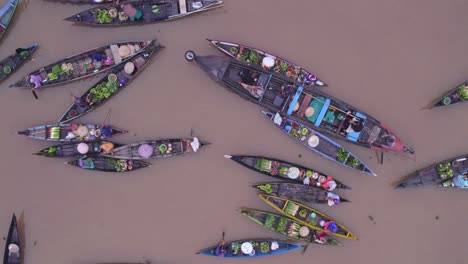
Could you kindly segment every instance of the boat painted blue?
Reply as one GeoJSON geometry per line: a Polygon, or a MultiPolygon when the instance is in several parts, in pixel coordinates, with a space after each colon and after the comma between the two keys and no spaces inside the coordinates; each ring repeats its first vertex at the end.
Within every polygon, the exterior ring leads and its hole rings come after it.
{"type": "MultiPolygon", "coordinates": [[[[258,257],[271,256],[289,252],[303,247],[302,245],[298,244],[290,243],[277,240],[265,239],[248,239],[246,240],[242,240],[227,242],[225,244],[225,251],[224,255],[219,256],[215,253],[217,253],[219,245],[201,251],[196,254],[198,254],[228,258],[253,258],[258,257]],[[241,249],[242,243],[249,243],[253,246],[253,250],[251,254],[244,254],[241,249]],[[268,245],[268,252],[262,253],[262,245],[268,245]],[[272,245],[278,246],[279,247],[272,251],[272,245]]],[[[266,247],[267,246],[263,246],[265,251],[266,247]]]]}
{"type": "Polygon", "coordinates": [[[375,176],[378,176],[371,169],[353,154],[342,146],[323,134],[317,131],[309,126],[291,119],[278,113],[276,114],[265,111],[260,112],[267,117],[285,133],[289,136],[309,149],[319,154],[324,157],[344,166],[353,169],[375,176]],[[340,161],[338,156],[340,151],[343,153],[347,153],[347,157],[340,161]],[[360,163],[355,166],[351,166],[353,159],[360,163]],[[301,133],[296,133],[298,131],[301,133]]]}

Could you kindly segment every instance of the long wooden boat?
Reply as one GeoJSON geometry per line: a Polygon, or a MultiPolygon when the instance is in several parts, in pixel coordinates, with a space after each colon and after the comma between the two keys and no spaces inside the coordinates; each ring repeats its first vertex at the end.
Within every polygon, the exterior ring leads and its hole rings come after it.
{"type": "Polygon", "coordinates": [[[316,77],[316,75],[289,61],[265,51],[244,45],[224,41],[207,39],[214,46],[227,55],[238,60],[261,66],[271,71],[285,76],[293,80],[307,85],[320,86],[328,86],[326,83],[316,77]],[[275,66],[268,67],[269,65],[262,64],[264,59],[273,61],[275,66]]]}
{"type": "Polygon", "coordinates": [[[118,159],[111,158],[102,156],[92,156],[88,157],[83,157],[72,161],[66,162],[70,165],[83,169],[98,171],[109,172],[128,172],[143,168],[150,167],[150,164],[140,160],[118,159]]]}
{"type": "MultiPolygon", "coordinates": [[[[321,231],[324,231],[324,229],[320,224],[321,220],[326,222],[331,221],[335,222],[331,217],[317,210],[295,201],[275,196],[263,194],[257,194],[261,199],[276,210],[288,217],[295,220],[303,225],[308,226],[309,228],[321,231]]],[[[329,232],[328,234],[343,238],[354,240],[357,240],[357,237],[341,224],[336,223],[337,228],[337,232],[329,232]]]]}
{"type": "Polygon", "coordinates": [[[52,63],[34,71],[29,74],[10,86],[17,88],[31,88],[38,89],[67,83],[92,76],[109,70],[118,65],[127,61],[134,56],[145,51],[147,47],[150,47],[156,44],[156,39],[148,41],[132,41],[120,42],[95,48],[73,55],[52,63]]]}
{"type": "Polygon", "coordinates": [[[9,228],[8,235],[6,239],[6,243],[3,263],[6,264],[20,264],[21,262],[21,258],[20,254],[22,254],[22,251],[19,232],[16,218],[15,214],[13,214],[11,223],[9,228]]]}
{"type": "Polygon", "coordinates": [[[160,51],[164,47],[159,44],[157,44],[147,49],[143,52],[133,57],[126,62],[119,65],[110,70],[107,75],[97,82],[81,96],[73,101],[74,102],[62,116],[57,123],[65,123],[80,117],[92,111],[109,100],[119,92],[130,84],[144,69],[151,59],[153,55],[160,51]]]}
{"type": "Polygon", "coordinates": [[[54,125],[44,125],[26,129],[22,131],[18,131],[17,134],[27,136],[32,138],[50,141],[72,142],[81,141],[91,141],[100,139],[104,139],[120,134],[128,132],[126,131],[117,129],[107,125],[83,124],[58,124],[54,125]]]}
{"type": "Polygon", "coordinates": [[[280,179],[303,183],[303,184],[317,187],[329,191],[331,191],[336,188],[347,189],[352,189],[335,179],[320,172],[300,165],[272,158],[259,156],[225,155],[224,157],[232,160],[245,167],[258,172],[262,174],[280,179]],[[332,181],[336,183],[336,187],[329,183],[332,181]]]}
{"type": "Polygon", "coordinates": [[[289,237],[295,239],[305,241],[310,243],[330,245],[337,246],[342,246],[337,240],[329,236],[325,236],[326,240],[323,244],[316,241],[316,236],[323,232],[310,228],[290,218],[275,214],[263,211],[252,209],[244,209],[239,211],[251,220],[259,224],[268,229],[289,237]],[[302,229],[304,237],[299,234],[302,229]]]}
{"type": "Polygon", "coordinates": [[[229,90],[239,95],[245,99],[267,108],[270,112],[283,112],[295,120],[314,126],[317,131],[342,140],[364,147],[379,150],[386,150],[400,152],[415,153],[412,149],[404,145],[398,137],[381,122],[362,111],[327,94],[312,86],[297,86],[302,84],[284,76],[245,62],[239,61],[226,56],[198,56],[192,51],[187,51],[185,55],[186,60],[196,62],[210,77],[229,90]]]}
{"type": "Polygon", "coordinates": [[[219,0],[145,0],[143,1],[127,1],[120,4],[109,4],[103,5],[89,9],[67,18],[64,20],[71,22],[89,25],[110,26],[117,26],[142,24],[175,19],[198,13],[220,7],[224,4],[219,0]]]}
{"type": "MultiPolygon", "coordinates": [[[[452,186],[452,178],[460,179],[460,177],[468,177],[468,154],[460,156],[442,161],[425,168],[417,171],[407,177],[405,180],[395,187],[397,189],[405,188],[422,186],[427,185],[438,184],[445,185],[445,187],[457,187],[456,185],[452,186]]],[[[454,182],[457,183],[458,181],[454,182]]]]}
{"type": "Polygon", "coordinates": [[[343,198],[335,194],[325,191],[325,190],[306,185],[293,183],[283,182],[273,182],[267,183],[258,184],[251,186],[264,193],[286,198],[288,199],[320,204],[328,203],[332,206],[342,202],[349,202],[349,200],[343,198]],[[337,202],[333,201],[337,198],[337,202]],[[328,202],[331,200],[332,204],[328,202]]]}
{"type": "Polygon", "coordinates": [[[458,104],[465,101],[468,101],[468,81],[459,85],[455,88],[451,90],[443,96],[439,98],[432,103],[432,107],[430,108],[445,106],[458,104]]]}
{"type": "Polygon", "coordinates": [[[25,48],[20,48],[16,49],[15,54],[9,56],[1,61],[0,62],[0,82],[6,79],[19,69],[32,55],[35,51],[37,49],[38,45],[36,42],[33,46],[25,48]]]}
{"type": "Polygon", "coordinates": [[[111,157],[121,159],[132,159],[136,160],[154,158],[164,158],[182,155],[186,153],[196,152],[205,144],[196,137],[192,138],[182,139],[179,138],[171,139],[164,139],[130,144],[119,147],[107,152],[102,153],[102,156],[111,157]]]}
{"type": "Polygon", "coordinates": [[[277,240],[267,239],[247,239],[243,240],[239,240],[235,241],[225,242],[223,246],[219,245],[202,250],[196,253],[199,254],[219,257],[230,258],[251,258],[277,255],[295,250],[304,247],[301,245],[277,240]],[[241,249],[243,245],[246,252],[241,249]],[[222,249],[220,248],[223,247],[224,253],[222,249]]]}
{"type": "Polygon", "coordinates": [[[9,0],[0,10],[0,39],[4,36],[12,19],[14,15],[19,2],[19,0],[9,0]]]}
{"type": "Polygon", "coordinates": [[[81,156],[85,154],[90,156],[92,155],[96,155],[103,152],[105,147],[109,146],[112,148],[117,148],[123,146],[122,144],[118,144],[110,141],[96,140],[97,141],[83,142],[74,142],[61,144],[52,146],[44,149],[36,153],[32,154],[45,157],[76,157],[81,156]],[[87,146],[85,148],[83,144],[87,146]]]}
{"type": "Polygon", "coordinates": [[[274,114],[266,111],[261,112],[268,118],[287,135],[307,148],[317,153],[326,158],[346,167],[360,171],[370,175],[377,176],[367,165],[348,150],[330,138],[316,131],[312,127],[296,121],[278,113],[274,114]]]}

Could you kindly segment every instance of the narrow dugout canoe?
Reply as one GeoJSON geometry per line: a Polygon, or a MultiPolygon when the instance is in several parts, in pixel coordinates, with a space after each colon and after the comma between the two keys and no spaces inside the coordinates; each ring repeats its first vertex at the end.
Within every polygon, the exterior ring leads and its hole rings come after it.
{"type": "Polygon", "coordinates": [[[21,262],[22,246],[20,240],[20,236],[16,218],[15,214],[13,214],[6,241],[3,264],[20,264],[21,262]]]}
{"type": "Polygon", "coordinates": [[[15,50],[15,54],[9,56],[1,61],[0,62],[0,82],[4,81],[6,79],[18,70],[27,60],[31,58],[32,54],[37,50],[38,44],[36,43],[30,47],[24,48],[19,48],[15,50]]]}
{"type": "Polygon", "coordinates": [[[82,169],[98,171],[107,172],[128,172],[144,168],[152,166],[150,164],[140,160],[116,159],[107,157],[99,156],[93,156],[89,157],[84,157],[71,161],[67,162],[68,164],[82,169]]]}
{"type": "Polygon", "coordinates": [[[289,252],[297,249],[302,248],[302,245],[280,241],[281,240],[263,239],[248,239],[244,240],[239,240],[235,241],[225,242],[224,245],[219,245],[202,250],[196,254],[228,258],[252,258],[277,255],[289,252]]]}

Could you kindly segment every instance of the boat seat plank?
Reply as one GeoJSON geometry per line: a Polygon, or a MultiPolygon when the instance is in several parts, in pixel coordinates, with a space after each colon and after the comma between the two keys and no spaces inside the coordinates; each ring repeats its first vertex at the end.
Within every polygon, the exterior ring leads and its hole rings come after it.
{"type": "Polygon", "coordinates": [[[329,104],[330,106],[331,100],[328,98],[327,98],[323,106],[317,119],[314,124],[315,124],[315,126],[319,127],[325,115],[328,110],[329,104]]]}
{"type": "Polygon", "coordinates": [[[299,117],[303,117],[307,108],[309,107],[309,104],[312,99],[312,95],[308,94],[306,94],[306,95],[303,99],[301,103],[300,107],[297,114],[299,117]]]}
{"type": "Polygon", "coordinates": [[[302,86],[299,86],[290,104],[289,103],[289,107],[286,114],[291,115],[296,104],[302,92],[303,88],[302,86]]]}
{"type": "Polygon", "coordinates": [[[180,15],[181,14],[186,14],[187,12],[186,0],[179,0],[180,15]]]}

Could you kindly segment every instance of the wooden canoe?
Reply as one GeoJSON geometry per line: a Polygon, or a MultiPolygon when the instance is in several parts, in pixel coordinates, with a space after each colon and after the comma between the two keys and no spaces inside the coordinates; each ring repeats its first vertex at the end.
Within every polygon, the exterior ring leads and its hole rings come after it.
{"type": "Polygon", "coordinates": [[[9,228],[8,235],[6,239],[6,243],[5,248],[3,264],[20,264],[21,262],[22,246],[20,240],[20,236],[16,218],[15,214],[13,214],[11,223],[9,228]]]}
{"type": "MultiPolygon", "coordinates": [[[[258,184],[251,186],[264,193],[273,195],[293,200],[320,204],[324,204],[328,203],[328,196],[329,192],[318,188],[306,185],[293,183],[283,182],[274,182],[268,183],[258,184]]],[[[350,202],[346,199],[340,197],[338,202],[350,202]]]]}
{"type": "Polygon", "coordinates": [[[86,155],[95,155],[101,153],[103,144],[108,144],[110,143],[116,148],[123,146],[122,144],[117,144],[113,142],[108,141],[96,140],[98,141],[84,142],[77,142],[61,144],[49,147],[42,150],[33,154],[36,155],[46,157],[76,157],[84,155],[78,151],[77,147],[81,144],[87,144],[88,148],[86,155]]]}
{"type": "Polygon", "coordinates": [[[140,160],[117,159],[101,156],[92,156],[90,157],[84,157],[71,161],[67,162],[67,164],[83,169],[98,171],[107,172],[128,172],[144,168],[152,166],[150,164],[140,160]]]}
{"type": "Polygon", "coordinates": [[[67,18],[64,20],[71,22],[88,25],[107,26],[118,26],[144,24],[175,19],[198,13],[220,7],[223,5],[222,1],[216,0],[147,0],[143,1],[127,1],[121,4],[107,4],[91,8],[67,18]],[[133,17],[129,17],[128,14],[132,14],[133,17]]]}
{"type": "Polygon", "coordinates": [[[152,158],[164,158],[182,155],[186,153],[196,152],[205,144],[195,137],[194,138],[180,139],[177,138],[173,139],[165,139],[150,141],[146,141],[138,143],[130,144],[115,148],[111,151],[102,153],[102,156],[104,156],[121,159],[132,159],[136,160],[152,158]],[[139,149],[148,146],[152,148],[152,154],[148,157],[144,157],[139,154],[139,149]]]}
{"type": "Polygon", "coordinates": [[[465,101],[468,101],[468,81],[458,85],[458,86],[451,90],[441,97],[437,99],[432,103],[431,108],[458,104],[465,101]]]}
{"type": "Polygon", "coordinates": [[[120,42],[91,49],[68,57],[37,69],[10,86],[17,88],[31,88],[38,89],[67,83],[92,76],[109,70],[118,65],[127,61],[137,54],[145,51],[147,47],[153,46],[156,42],[156,39],[148,41],[132,41],[120,42]]]}
{"type": "Polygon", "coordinates": [[[12,19],[14,15],[19,2],[19,0],[9,0],[0,10],[0,39],[4,36],[12,19]]]}
{"type": "MultiPolygon", "coordinates": [[[[225,155],[224,157],[232,160],[245,167],[258,172],[262,174],[280,179],[303,183],[306,185],[315,186],[328,191],[332,191],[331,186],[326,186],[322,183],[320,183],[320,179],[326,180],[327,175],[315,170],[296,164],[272,158],[259,156],[225,155]]],[[[343,189],[351,189],[351,188],[333,178],[336,184],[336,188],[343,189]]]]}
{"type": "Polygon", "coordinates": [[[251,47],[244,45],[224,41],[207,39],[214,46],[227,55],[238,60],[247,62],[261,66],[263,58],[268,57],[272,58],[275,62],[275,65],[269,70],[275,72],[298,82],[314,86],[329,86],[319,79],[315,75],[301,67],[289,61],[267,52],[251,47]]]}
{"type": "Polygon", "coordinates": [[[397,189],[415,187],[427,185],[432,185],[436,184],[447,185],[444,187],[453,187],[451,179],[455,177],[463,176],[463,175],[467,176],[468,170],[468,153],[457,157],[448,159],[441,162],[436,163],[423,169],[419,170],[415,172],[410,175],[398,185],[395,188],[397,189]]]}
{"type": "MultiPolygon", "coordinates": [[[[319,225],[321,220],[326,222],[331,221],[337,222],[329,216],[317,210],[295,201],[284,198],[279,197],[265,194],[257,194],[261,199],[276,210],[288,217],[295,220],[303,225],[305,225],[315,230],[324,231],[323,227],[319,225]]],[[[353,240],[357,240],[357,237],[341,224],[336,223],[338,230],[335,232],[331,232],[327,234],[332,235],[339,237],[353,240]]]]}
{"type": "Polygon", "coordinates": [[[134,56],[125,63],[119,65],[107,72],[106,76],[97,82],[81,96],[77,100],[81,102],[81,103],[74,102],[62,116],[57,123],[66,123],[82,116],[92,111],[109,100],[119,92],[126,87],[143,71],[145,67],[150,61],[153,55],[160,51],[164,47],[159,44],[155,44],[154,46],[148,47],[145,51],[134,56]],[[132,68],[135,69],[131,72],[129,72],[132,68]]]}
{"type": "Polygon", "coordinates": [[[105,139],[123,133],[127,133],[127,131],[117,129],[107,125],[83,124],[59,124],[55,125],[44,125],[26,129],[22,131],[18,131],[17,134],[27,136],[36,139],[51,141],[71,142],[82,141],[91,141],[101,139],[105,139]]]}
{"type": "Polygon", "coordinates": [[[15,54],[9,56],[1,61],[0,62],[0,82],[6,79],[19,69],[27,60],[31,58],[32,54],[37,50],[38,45],[36,42],[33,46],[25,48],[20,48],[16,49],[15,54]]]}
{"type": "Polygon", "coordinates": [[[280,241],[281,240],[263,239],[248,239],[244,240],[239,240],[235,241],[225,242],[224,246],[225,252],[221,254],[219,245],[202,250],[197,253],[198,254],[206,255],[211,256],[229,258],[251,258],[277,255],[298,249],[303,247],[302,245],[280,241]],[[252,245],[253,251],[248,254],[242,251],[241,247],[243,243],[249,243],[252,245]]]}
{"type": "Polygon", "coordinates": [[[332,96],[313,86],[306,86],[282,75],[262,68],[258,66],[244,62],[225,56],[198,56],[192,51],[186,51],[185,58],[189,61],[195,61],[210,77],[221,85],[245,99],[266,108],[272,113],[283,112],[291,118],[308,125],[313,126],[315,130],[326,135],[364,147],[377,150],[384,150],[414,154],[413,150],[405,145],[394,133],[378,120],[362,111],[332,96]]]}
{"type": "Polygon", "coordinates": [[[366,164],[355,155],[341,145],[337,143],[332,139],[317,131],[311,126],[294,120],[284,115],[278,113],[274,114],[266,111],[262,111],[262,114],[269,118],[281,131],[310,150],[311,150],[326,158],[346,167],[374,176],[378,176],[366,164]]]}
{"type": "MultiPolygon", "coordinates": [[[[252,209],[244,209],[239,211],[251,220],[259,224],[268,229],[291,238],[317,244],[323,244],[315,241],[315,236],[323,232],[314,229],[310,229],[306,226],[290,218],[275,214],[263,211],[252,209]],[[301,227],[307,227],[304,229],[309,231],[304,237],[300,236],[298,231],[299,231],[301,227]]],[[[342,246],[337,240],[327,235],[326,238],[325,245],[342,246]]]]}

